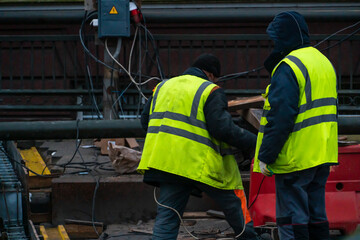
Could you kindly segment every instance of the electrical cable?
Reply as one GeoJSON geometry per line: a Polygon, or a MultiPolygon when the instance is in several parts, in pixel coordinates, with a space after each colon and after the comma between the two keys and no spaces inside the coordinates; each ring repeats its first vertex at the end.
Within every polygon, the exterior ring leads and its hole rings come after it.
{"type": "Polygon", "coordinates": [[[88,55],[95,60],[95,62],[99,63],[105,66],[110,69],[112,69],[115,71],[122,72],[121,69],[118,69],[114,68],[100,60],[92,54],[88,48],[86,46],[84,42],[83,35],[83,30],[85,23],[86,22],[92,17],[95,15],[97,15],[97,11],[93,11],[95,12],[92,12],[87,16],[85,20],[82,21],[79,31],[79,35],[81,44],[83,48],[88,55]]]}
{"type": "MultiPolygon", "coordinates": [[[[86,54],[84,54],[84,60],[86,68],[87,68],[85,72],[86,86],[86,87],[88,91],[90,100],[92,104],[93,108],[91,111],[91,116],[93,116],[93,109],[95,109],[95,113],[97,114],[98,119],[101,119],[101,114],[97,111],[97,104],[95,99],[95,95],[93,89],[92,80],[92,78],[90,82],[91,75],[88,62],[89,62],[89,56],[86,54]],[[90,90],[91,89],[93,90],[90,90]]],[[[82,19],[86,19],[87,13],[87,11],[85,11],[84,18],[82,19]]]]}
{"type": "MultiPolygon", "coordinates": [[[[158,205],[171,210],[175,212],[177,215],[181,223],[181,224],[189,235],[195,239],[201,239],[195,236],[188,230],[184,224],[183,220],[181,216],[177,210],[169,206],[167,206],[163,204],[159,203],[156,197],[156,187],[154,187],[154,199],[155,201],[158,205]]],[[[243,230],[237,235],[233,238],[235,239],[239,238],[244,232],[246,228],[246,210],[244,214],[243,212],[243,220],[244,222],[243,226],[243,230]]],[[[247,204],[246,195],[245,198],[245,207],[247,204]]],[[[245,192],[244,193],[245,195],[245,192]]]]}
{"type": "Polygon", "coordinates": [[[261,189],[261,187],[265,178],[265,176],[263,176],[263,178],[258,189],[258,191],[256,195],[254,200],[253,201],[248,207],[249,210],[253,205],[257,199],[261,189]]]}
{"type": "MultiPolygon", "coordinates": [[[[117,43],[114,54],[113,53],[114,58],[117,58],[119,55],[121,50],[122,42],[122,38],[118,38],[117,41],[117,43]]],[[[114,86],[116,90],[117,86],[117,82],[114,81],[114,70],[111,70],[111,77],[110,86],[114,86]]],[[[118,119],[119,118],[117,109],[113,103],[111,109],[113,113],[113,116],[118,119]]],[[[110,94],[111,100],[114,103],[114,98],[113,94],[110,94]]],[[[114,67],[115,62],[113,60],[112,64],[112,67],[114,67]]],[[[111,114],[110,116],[110,121],[111,119],[111,114]]],[[[115,92],[113,91],[112,91],[113,93],[115,92]]]]}
{"type": "Polygon", "coordinates": [[[223,82],[225,81],[234,79],[244,75],[246,75],[250,73],[259,71],[263,69],[265,67],[261,66],[256,68],[255,68],[251,70],[246,71],[237,73],[234,73],[222,76],[223,77],[218,78],[217,82],[223,82]]]}
{"type": "Polygon", "coordinates": [[[171,210],[175,212],[179,218],[180,221],[182,226],[183,226],[187,233],[195,239],[201,239],[195,236],[188,230],[184,224],[183,219],[182,220],[181,216],[177,210],[173,208],[162,204],[157,201],[156,194],[156,187],[154,187],[154,199],[155,201],[158,205],[171,210]]]}
{"type": "Polygon", "coordinates": [[[149,35],[150,40],[156,55],[156,59],[159,73],[160,75],[161,80],[163,80],[165,78],[160,61],[159,56],[158,48],[156,46],[154,38],[151,32],[147,29],[146,25],[141,25],[143,24],[139,25],[143,28],[146,33],[146,36],[149,35]]]}
{"type": "MultiPolygon", "coordinates": [[[[263,69],[265,67],[261,66],[251,70],[242,72],[229,74],[224,76],[220,77],[217,82],[223,82],[229,80],[231,80],[250,73],[259,71],[263,69]]],[[[359,24],[360,22],[360,21],[359,21],[354,24],[344,28],[330,35],[318,43],[313,46],[314,47],[316,47],[333,36],[343,31],[353,27],[359,24]]],[[[346,40],[360,31],[360,28],[349,34],[338,42],[330,46],[320,50],[321,52],[329,49],[338,45],[342,42],[346,40]]]]}
{"type": "Polygon", "coordinates": [[[119,100],[119,105],[122,115],[125,115],[122,108],[121,103],[121,98],[126,91],[133,83],[131,81],[128,86],[124,89],[116,100],[117,101],[114,101],[113,105],[115,105],[119,100]]]}
{"type": "Polygon", "coordinates": [[[76,124],[76,132],[77,130],[76,137],[76,148],[72,156],[69,161],[64,164],[52,164],[48,165],[43,168],[42,173],[43,175],[43,173],[48,166],[56,166],[63,167],[63,173],[65,173],[66,167],[70,164],[71,164],[74,158],[79,151],[79,148],[81,144],[82,140],[81,138],[79,141],[79,119],[77,119],[76,124]]]}
{"type": "Polygon", "coordinates": [[[330,38],[335,35],[343,31],[353,27],[359,24],[360,22],[359,20],[358,22],[357,22],[354,24],[344,28],[330,35],[315,45],[313,46],[316,47],[330,38]]]}
{"type": "Polygon", "coordinates": [[[360,31],[360,28],[357,29],[353,32],[337,42],[338,43],[334,43],[334,44],[320,50],[320,51],[324,51],[336,46],[343,42],[349,38],[354,35],[358,32],[360,31]]]}
{"type": "MultiPolygon", "coordinates": [[[[91,91],[91,96],[93,104],[94,106],[95,104],[96,112],[96,113],[98,117],[98,119],[101,119],[101,112],[99,108],[95,97],[93,83],[91,73],[88,65],[86,65],[87,71],[87,75],[89,80],[91,91]]],[[[90,92],[90,89],[89,90],[90,92]]]]}
{"type": "MultiPolygon", "coordinates": [[[[116,89],[116,83],[114,81],[114,72],[115,71],[111,70],[110,82],[110,86],[113,86],[114,85],[116,89]]],[[[118,114],[117,109],[116,109],[114,104],[112,104],[111,108],[111,112],[112,112],[114,117],[117,118],[118,118],[118,114]]],[[[114,99],[113,94],[110,94],[111,102],[114,103],[114,99]]],[[[110,113],[110,119],[108,120],[112,120],[112,116],[110,113]]],[[[113,67],[114,65],[114,60],[113,62],[113,67]]],[[[113,90],[112,92],[114,93],[113,90]]],[[[114,55],[115,57],[115,54],[114,55]]]]}
{"type": "Polygon", "coordinates": [[[110,57],[118,64],[129,77],[130,79],[135,85],[142,94],[142,96],[146,99],[147,99],[141,91],[142,90],[137,87],[143,85],[152,80],[162,80],[157,77],[153,77],[149,79],[148,78],[145,82],[139,83],[136,82],[128,70],[116,59],[114,57],[110,52],[108,47],[107,40],[109,39],[105,39],[105,48],[110,57]]]}
{"type": "MultiPolygon", "coordinates": [[[[141,31],[139,31],[139,43],[138,48],[139,46],[138,61],[138,65],[139,63],[138,70],[138,76],[139,80],[138,83],[141,84],[141,80],[142,64],[142,44],[141,31]]],[[[141,96],[139,93],[138,100],[138,105],[137,107],[136,116],[140,117],[140,108],[142,100],[141,96]]],[[[140,89],[142,89],[142,87],[140,84],[140,89]]]]}
{"type": "MultiPolygon", "coordinates": [[[[97,14],[97,12],[92,12],[86,17],[85,21],[82,22],[79,32],[80,41],[83,48],[88,55],[95,60],[95,62],[99,63],[103,65],[108,68],[118,72],[122,73],[122,69],[119,69],[112,67],[109,65],[105,63],[100,60],[90,52],[90,51],[86,46],[84,42],[83,35],[83,30],[85,22],[89,20],[92,16],[97,14]]],[[[142,85],[152,80],[161,80],[159,81],[163,80],[157,77],[151,77],[151,79],[148,79],[146,82],[142,83],[142,85]]],[[[148,76],[143,75],[143,76],[148,77],[148,76]]]]}
{"type": "Polygon", "coordinates": [[[97,230],[95,224],[95,204],[96,196],[99,185],[100,178],[101,177],[97,178],[95,176],[96,184],[93,195],[92,204],[92,217],[91,215],[92,221],[92,225],[94,230],[98,236],[99,237],[100,235],[97,230]]]}
{"type": "Polygon", "coordinates": [[[110,52],[108,47],[107,40],[108,40],[106,37],[105,42],[105,48],[110,57],[120,66],[129,77],[131,81],[135,84],[136,87],[144,98],[147,99],[145,95],[141,92],[141,90],[136,82],[131,75],[120,62],[116,60],[110,52]]]}
{"type": "Polygon", "coordinates": [[[69,161],[62,166],[63,168],[63,172],[65,172],[66,166],[71,163],[76,155],[76,154],[78,151],[82,141],[82,139],[79,140],[79,124],[80,120],[78,119],[77,118],[76,125],[76,148],[73,154],[73,155],[69,161]]]}
{"type": "MultiPolygon", "coordinates": [[[[244,223],[243,226],[243,230],[237,235],[236,235],[234,239],[236,239],[240,237],[244,232],[246,228],[246,211],[244,212],[243,210],[243,219],[244,223]]],[[[244,204],[245,208],[247,205],[247,201],[245,193],[245,190],[244,192],[244,196],[245,194],[244,200],[245,198],[245,206],[244,204]]],[[[241,208],[242,210],[242,207],[241,208]]]]}
{"type": "Polygon", "coordinates": [[[139,29],[137,26],[134,34],[134,37],[130,52],[129,57],[128,72],[131,73],[131,72],[132,56],[136,40],[139,30],[139,29]]]}
{"type": "MultiPolygon", "coordinates": [[[[86,73],[85,75],[88,81],[86,85],[88,90],[89,96],[93,106],[94,106],[98,119],[101,119],[101,113],[98,107],[95,96],[94,91],[92,79],[91,73],[89,68],[88,59],[88,55],[86,54],[84,54],[85,63],[86,69],[86,73]]],[[[84,16],[83,20],[85,20],[87,15],[87,11],[86,10],[84,16]]]]}

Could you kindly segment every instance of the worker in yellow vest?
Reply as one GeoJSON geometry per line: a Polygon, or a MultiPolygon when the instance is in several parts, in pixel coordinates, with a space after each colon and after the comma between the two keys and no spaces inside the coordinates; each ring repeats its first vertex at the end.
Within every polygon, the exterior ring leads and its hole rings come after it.
{"type": "Polygon", "coordinates": [[[276,218],[281,240],[292,239],[307,239],[318,240],[329,239],[329,225],[326,214],[325,205],[325,186],[329,173],[329,166],[338,163],[337,127],[337,90],[336,73],[331,63],[321,52],[310,46],[308,27],[303,16],[296,11],[278,13],[268,27],[266,32],[274,42],[274,50],[266,60],[264,65],[271,75],[271,83],[266,90],[263,114],[258,135],[254,164],[254,172],[262,172],[266,177],[275,174],[276,192],[276,218]]]}
{"type": "Polygon", "coordinates": [[[143,126],[147,131],[142,157],[137,170],[144,175],[144,182],[160,187],[160,194],[156,200],[158,204],[157,215],[153,231],[153,240],[164,239],[177,239],[180,221],[190,194],[198,191],[203,192],[216,201],[222,209],[230,225],[241,239],[258,239],[258,236],[254,230],[251,219],[247,211],[241,178],[237,163],[230,151],[230,145],[248,152],[255,148],[256,135],[235,125],[230,114],[227,110],[227,100],[223,89],[213,83],[220,75],[220,62],[216,56],[209,54],[203,54],[197,58],[190,68],[185,71],[183,75],[163,81],[157,85],[144,108],[141,120],[143,126]],[[243,213],[242,204],[247,213],[243,213]],[[244,219],[248,220],[246,225],[244,219]]]}

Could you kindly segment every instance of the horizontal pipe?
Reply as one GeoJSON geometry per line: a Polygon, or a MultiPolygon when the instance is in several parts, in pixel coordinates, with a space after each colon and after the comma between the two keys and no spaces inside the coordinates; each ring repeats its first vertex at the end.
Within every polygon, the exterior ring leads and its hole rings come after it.
{"type": "MultiPolygon", "coordinates": [[[[95,108],[95,106],[87,105],[0,105],[0,111],[12,111],[10,112],[19,111],[68,111],[93,111],[95,108]]],[[[99,109],[102,109],[102,105],[98,106],[99,109]]]]}
{"type": "MultiPolygon", "coordinates": [[[[85,120],[81,121],[53,121],[45,122],[47,121],[33,122],[0,122],[0,140],[32,140],[55,139],[73,139],[80,138],[78,139],[95,138],[115,138],[136,137],[143,138],[146,134],[142,128],[139,120],[85,120]]],[[[360,117],[356,115],[339,115],[339,134],[350,134],[348,135],[360,134],[360,117]]]]}
{"type": "Polygon", "coordinates": [[[106,138],[115,138],[138,137],[145,137],[145,132],[142,128],[139,120],[86,120],[82,121],[48,121],[26,122],[0,122],[0,140],[31,140],[54,139],[69,139],[106,138]]]}
{"type": "MultiPolygon", "coordinates": [[[[35,112],[42,111],[40,112],[69,111],[75,112],[82,111],[94,111],[96,105],[39,105],[0,105],[0,111],[13,112],[35,112]]],[[[360,111],[360,106],[356,105],[357,106],[347,105],[340,105],[338,108],[339,111],[360,111]]],[[[142,110],[142,107],[137,104],[127,104],[122,106],[123,110],[128,111],[135,111],[142,110]]],[[[96,107],[100,110],[104,110],[101,104],[96,107]]],[[[242,96],[253,96],[253,94],[249,94],[243,93],[242,96]]],[[[234,95],[237,96],[239,95],[234,95]]]]}
{"type": "MultiPolygon", "coordinates": [[[[33,89],[35,90],[29,89],[0,89],[0,95],[19,95],[23,96],[32,95],[50,95],[54,96],[59,95],[88,95],[90,90],[63,89],[51,89],[43,90],[33,89]]],[[[223,89],[227,95],[259,95],[264,93],[265,89],[223,89]]],[[[343,89],[338,91],[338,95],[360,95],[360,89],[343,89]]],[[[139,93],[137,89],[128,89],[124,95],[135,95],[139,93]]],[[[95,89],[90,92],[99,95],[103,93],[103,89],[95,89]]],[[[148,89],[143,89],[142,92],[146,95],[152,94],[152,91],[148,89]]]]}
{"type": "Polygon", "coordinates": [[[357,135],[360,134],[360,115],[339,115],[338,122],[338,130],[339,134],[357,135]]]}
{"type": "MultiPolygon", "coordinates": [[[[342,21],[357,20],[360,13],[360,4],[353,1],[353,3],[254,3],[212,4],[144,4],[141,9],[147,23],[183,23],[187,22],[189,23],[210,22],[214,23],[225,22],[231,23],[245,21],[253,21],[258,22],[266,20],[269,21],[279,12],[292,10],[300,12],[307,20],[336,21],[342,21]]],[[[21,22],[28,23],[60,23],[79,22],[83,19],[84,13],[84,8],[83,4],[64,4],[55,6],[51,5],[7,6],[0,7],[0,21],[15,23],[21,22]]]]}
{"type": "MultiPolygon", "coordinates": [[[[88,95],[90,90],[85,90],[67,89],[49,89],[45,90],[33,89],[1,89],[0,91],[0,95],[22,95],[20,96],[34,95],[38,96],[39,95],[50,95],[54,96],[61,95],[88,95]]],[[[91,93],[98,94],[102,94],[102,90],[100,89],[95,89],[91,91],[90,91],[91,93]]]]}

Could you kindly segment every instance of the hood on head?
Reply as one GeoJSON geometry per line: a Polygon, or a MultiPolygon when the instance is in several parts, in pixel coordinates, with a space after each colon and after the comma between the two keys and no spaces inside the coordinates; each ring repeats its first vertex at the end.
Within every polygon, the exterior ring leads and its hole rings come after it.
{"type": "Polygon", "coordinates": [[[307,45],[310,43],[308,26],[303,16],[297,12],[293,11],[289,11],[287,12],[283,12],[275,16],[273,20],[269,25],[267,29],[267,33],[274,42],[274,51],[281,52],[286,52],[294,50],[307,45]]]}
{"type": "Polygon", "coordinates": [[[293,11],[288,11],[277,14],[273,20],[269,25],[266,31],[269,36],[274,42],[274,50],[266,60],[264,64],[267,70],[271,72],[278,62],[281,60],[292,51],[296,49],[304,47],[309,46],[310,43],[308,27],[306,22],[304,18],[300,13],[293,11]]]}

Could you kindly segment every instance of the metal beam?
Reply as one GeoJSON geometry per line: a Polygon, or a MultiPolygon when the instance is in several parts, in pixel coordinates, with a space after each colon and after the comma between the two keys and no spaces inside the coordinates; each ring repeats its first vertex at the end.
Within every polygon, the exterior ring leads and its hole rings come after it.
{"type": "MultiPolygon", "coordinates": [[[[76,139],[77,137],[80,139],[92,138],[141,137],[145,137],[146,133],[142,128],[139,120],[85,120],[81,121],[49,121],[27,122],[0,122],[0,140],[31,140],[54,139],[76,139]]],[[[339,115],[339,134],[360,134],[360,117],[357,115],[339,115]]]]}
{"type": "MultiPolygon", "coordinates": [[[[351,3],[245,3],[213,4],[142,4],[142,12],[148,23],[186,23],[184,22],[196,23],[203,22],[222,23],[226,22],[231,23],[245,21],[253,21],[258,22],[271,20],[277,13],[284,11],[297,11],[304,15],[307,20],[334,21],[345,21],[358,20],[360,13],[360,4],[356,2],[351,3]]],[[[83,4],[64,4],[54,6],[45,4],[39,5],[17,6],[4,6],[0,7],[0,22],[15,23],[21,22],[26,23],[64,23],[75,22],[79,23],[83,18],[85,10],[83,4]]]]}

